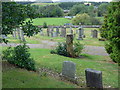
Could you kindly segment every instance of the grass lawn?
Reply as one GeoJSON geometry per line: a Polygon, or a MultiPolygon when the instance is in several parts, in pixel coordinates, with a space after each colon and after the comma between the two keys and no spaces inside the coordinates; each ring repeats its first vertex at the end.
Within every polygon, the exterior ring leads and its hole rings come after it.
{"type": "Polygon", "coordinates": [[[44,22],[48,23],[46,24],[49,25],[64,25],[66,23],[71,23],[71,20],[64,18],[35,18],[37,19],[33,19],[33,25],[43,25],[44,22]]]}
{"type": "MultiPolygon", "coordinates": [[[[97,29],[99,32],[98,28],[84,28],[84,33],[86,37],[86,38],[83,39],[85,40],[77,40],[78,35],[76,34],[74,38],[74,41],[79,41],[83,44],[85,45],[98,46],[104,46],[105,42],[104,41],[100,41],[96,38],[91,38],[91,30],[97,29]]],[[[39,34],[36,35],[29,38],[30,37],[25,37],[27,43],[32,44],[41,44],[41,40],[46,40],[51,41],[51,40],[55,42],[63,42],[67,39],[66,38],[58,37],[49,37],[45,34],[47,34],[47,32],[45,28],[43,28],[44,36],[42,36],[39,34]]],[[[12,36],[12,35],[7,36],[10,38],[8,39],[10,42],[11,43],[19,43],[21,42],[17,39],[14,39],[12,36]]],[[[77,28],[73,28],[74,34],[76,33],[77,28]]],[[[67,29],[67,33],[69,33],[70,32],[68,27],[67,29]]],[[[98,33],[98,38],[100,38],[100,36],[98,33]]]]}
{"type": "Polygon", "coordinates": [[[4,71],[2,77],[3,75],[3,82],[2,80],[3,86],[3,88],[75,88],[76,86],[72,84],[68,83],[58,80],[55,79],[55,78],[48,76],[39,76],[41,75],[36,72],[31,72],[23,69],[15,68],[10,69],[11,68],[9,67],[7,67],[10,68],[6,70],[4,71]]]}
{"type": "MultiPolygon", "coordinates": [[[[109,57],[107,56],[101,56],[93,55],[81,54],[85,57],[79,58],[71,58],[58,55],[54,54],[50,54],[50,50],[48,49],[39,49],[35,48],[37,49],[30,49],[31,54],[34,59],[36,64],[36,68],[43,68],[43,67],[58,73],[61,73],[62,69],[62,65],[63,61],[71,61],[75,63],[76,63],[76,74],[78,78],[79,76],[79,86],[85,87],[85,69],[88,68],[89,68],[102,71],[103,79],[103,81],[104,87],[108,87],[117,88],[118,86],[118,68],[117,64],[113,63],[109,57]]],[[[39,74],[37,74],[33,72],[29,72],[25,70],[14,68],[16,69],[12,69],[8,68],[10,69],[3,72],[3,87],[32,87],[46,87],[50,88],[57,87],[76,87],[75,85],[66,83],[58,80],[52,77],[47,76],[45,77],[40,77],[39,74]]]]}
{"type": "Polygon", "coordinates": [[[44,6],[51,5],[56,5],[60,3],[33,3],[32,5],[44,6]]]}

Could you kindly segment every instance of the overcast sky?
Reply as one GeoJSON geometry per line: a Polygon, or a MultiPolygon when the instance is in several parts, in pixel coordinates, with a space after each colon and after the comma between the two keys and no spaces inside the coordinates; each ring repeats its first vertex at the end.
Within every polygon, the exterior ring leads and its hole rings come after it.
{"type": "MultiPolygon", "coordinates": [[[[113,0],[83,0],[86,1],[90,1],[99,2],[106,1],[109,2],[113,0]]],[[[13,0],[16,1],[29,1],[27,0],[13,0]]],[[[51,0],[54,1],[60,1],[58,0],[51,0]]],[[[36,1],[34,0],[28,0],[31,1],[36,1]]]]}

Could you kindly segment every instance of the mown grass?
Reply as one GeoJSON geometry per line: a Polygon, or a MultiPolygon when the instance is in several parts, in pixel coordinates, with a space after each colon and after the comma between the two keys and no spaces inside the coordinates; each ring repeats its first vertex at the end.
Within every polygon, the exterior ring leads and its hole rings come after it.
{"type": "MultiPolygon", "coordinates": [[[[44,68],[43,67],[58,73],[61,73],[62,69],[63,60],[64,61],[71,61],[75,63],[76,63],[76,74],[78,78],[79,76],[79,86],[86,87],[85,80],[85,69],[89,68],[102,71],[103,80],[103,84],[105,88],[107,87],[117,88],[118,86],[118,68],[117,64],[113,63],[111,59],[107,56],[90,55],[82,53],[82,57],[80,58],[71,58],[58,55],[54,54],[50,54],[50,49],[41,49],[35,48],[37,49],[30,49],[30,52],[35,61],[37,70],[38,69],[40,68],[44,68]]],[[[73,85],[68,85],[60,81],[60,82],[54,78],[48,77],[50,76],[43,78],[38,75],[38,74],[31,72],[25,71],[27,70],[15,69],[11,69],[3,73],[3,87],[31,87],[29,88],[36,87],[71,87],[76,87],[73,85]],[[48,83],[47,85],[45,84],[46,82],[48,83]],[[25,83],[22,82],[24,81],[25,83]],[[14,83],[9,83],[12,82],[14,83]],[[54,84],[53,82],[54,80],[54,84]]]]}
{"type": "Polygon", "coordinates": [[[44,6],[51,5],[56,5],[60,3],[33,3],[32,5],[44,6]]]}
{"type": "Polygon", "coordinates": [[[3,75],[2,79],[3,78],[2,80],[3,88],[75,88],[76,86],[72,84],[68,83],[58,80],[55,79],[55,78],[48,76],[39,76],[42,74],[34,72],[30,72],[26,70],[17,68],[13,68],[11,69],[6,70],[8,71],[4,71],[2,77],[3,75]]]}
{"type": "MultiPolygon", "coordinates": [[[[84,28],[84,33],[86,37],[85,36],[84,40],[77,40],[78,36],[79,35],[75,33],[77,32],[75,31],[79,28],[73,28],[74,33],[73,31],[73,33],[77,35],[75,35],[74,40],[75,41],[79,41],[83,44],[85,45],[98,46],[104,46],[105,42],[104,41],[100,41],[97,39],[100,38],[100,34],[98,34],[98,38],[93,38],[91,36],[91,30],[94,30],[95,29],[99,31],[99,29],[97,28],[84,28]]],[[[26,41],[26,43],[33,44],[41,44],[41,41],[44,40],[52,41],[57,42],[65,42],[66,38],[60,37],[61,36],[57,37],[49,37],[45,34],[47,34],[47,32],[45,28],[42,29],[44,33],[44,36],[42,36],[39,34],[36,35],[29,38],[30,37],[25,37],[26,41]]],[[[11,36],[13,35],[9,35],[8,41],[9,39],[10,43],[19,43],[21,42],[17,39],[15,39],[11,36]]],[[[69,30],[71,29],[67,28],[67,33],[71,33],[70,32],[69,30]]]]}
{"type": "Polygon", "coordinates": [[[54,70],[55,71],[59,73],[62,71],[62,65],[63,61],[71,61],[75,63],[76,63],[76,73],[79,78],[80,76],[80,81],[82,86],[84,87],[85,85],[86,84],[81,82],[84,81],[85,81],[85,69],[88,68],[89,68],[102,71],[103,77],[103,81],[104,87],[109,87],[107,86],[116,87],[117,89],[118,85],[118,68],[117,64],[111,62],[113,61],[107,56],[101,56],[93,55],[81,54],[85,57],[81,58],[77,58],[79,59],[75,58],[77,59],[62,56],[54,54],[50,54],[50,50],[46,49],[31,49],[30,51],[32,55],[32,57],[34,57],[36,63],[36,67],[38,68],[43,67],[54,70]]]}
{"type": "MultiPolygon", "coordinates": [[[[49,25],[64,25],[66,23],[71,23],[71,20],[64,18],[35,18],[37,19],[33,19],[33,25],[43,25],[44,22],[48,23],[46,24],[49,25]]],[[[27,20],[28,20],[28,19],[27,18],[27,20]]]]}

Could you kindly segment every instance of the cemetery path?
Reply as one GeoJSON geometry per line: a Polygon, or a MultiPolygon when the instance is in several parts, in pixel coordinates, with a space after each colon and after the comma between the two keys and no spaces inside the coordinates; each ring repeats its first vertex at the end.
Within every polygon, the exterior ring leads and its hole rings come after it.
{"type": "MultiPolygon", "coordinates": [[[[83,53],[93,55],[97,55],[108,56],[108,55],[104,47],[98,46],[86,46],[88,45],[84,46],[84,48],[82,52],[83,53]]],[[[55,48],[56,45],[57,47],[57,42],[50,41],[44,40],[43,39],[42,44],[26,44],[31,48],[42,48],[51,49],[55,48]]],[[[6,44],[2,43],[3,44],[0,44],[2,46],[12,46],[14,47],[21,44],[10,43],[6,44]]]]}

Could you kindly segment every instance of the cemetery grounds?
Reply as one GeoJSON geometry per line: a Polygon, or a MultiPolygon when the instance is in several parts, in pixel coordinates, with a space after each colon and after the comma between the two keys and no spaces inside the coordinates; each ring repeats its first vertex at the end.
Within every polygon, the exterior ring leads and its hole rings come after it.
{"type": "MultiPolygon", "coordinates": [[[[84,40],[79,40],[80,43],[86,45],[83,47],[89,46],[93,46],[90,50],[91,50],[95,53],[89,54],[85,52],[88,52],[83,50],[83,51],[80,58],[74,58],[66,57],[55,54],[50,54],[50,50],[53,48],[55,48],[57,44],[55,43],[60,42],[65,42],[66,39],[62,37],[48,37],[46,34],[46,28],[43,28],[43,35],[40,35],[40,33],[34,36],[29,38],[27,37],[25,37],[26,43],[31,45],[30,52],[35,61],[37,70],[37,72],[29,71],[15,67],[5,61],[1,62],[3,63],[3,79],[2,77],[3,88],[82,88],[80,87],[84,88],[86,87],[85,78],[85,69],[89,68],[97,70],[102,71],[103,83],[104,88],[118,88],[118,65],[111,60],[108,55],[96,55],[96,53],[99,53],[101,49],[98,49],[99,51],[94,52],[95,50],[94,46],[99,47],[104,47],[105,41],[100,41],[96,38],[91,38],[91,30],[97,29],[98,31],[98,28],[84,28],[85,36],[84,40]],[[75,63],[76,63],[76,75],[78,78],[78,84],[76,84],[67,80],[63,79],[60,78],[59,75],[61,73],[62,69],[62,65],[64,61],[71,61],[75,63]],[[36,46],[34,45],[38,45],[39,46],[36,46]],[[46,47],[47,45],[48,47],[48,48],[46,47]],[[44,46],[44,48],[42,47],[43,46],[44,46]]],[[[8,37],[9,43],[11,43],[15,45],[21,43],[18,39],[14,39],[11,34],[8,37]]],[[[74,43],[76,41],[79,41],[75,39],[79,36],[75,33],[78,28],[74,28],[74,31],[73,29],[75,35],[74,39],[74,43]]],[[[1,48],[3,49],[3,50],[7,48],[5,46],[1,48]]],[[[67,28],[67,33],[69,33],[69,28],[67,28]]],[[[100,38],[100,35],[97,37],[100,38]]]]}

